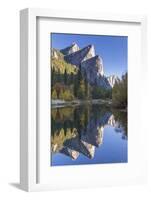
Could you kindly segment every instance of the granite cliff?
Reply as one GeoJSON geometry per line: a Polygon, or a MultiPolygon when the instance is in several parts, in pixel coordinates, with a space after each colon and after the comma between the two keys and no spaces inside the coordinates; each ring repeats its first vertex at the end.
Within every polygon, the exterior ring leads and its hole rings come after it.
{"type": "MultiPolygon", "coordinates": [[[[65,48],[60,50],[60,52],[63,56],[65,61],[70,64],[77,67],[81,72],[84,78],[86,78],[88,82],[92,85],[98,86],[107,89],[112,89],[116,81],[118,81],[118,77],[117,77],[114,75],[107,77],[104,73],[104,69],[103,62],[102,58],[98,55],[95,54],[95,49],[93,45],[89,45],[81,49],[79,47],[76,43],[72,43],[71,46],[69,46],[65,48]]],[[[57,55],[58,50],[53,50],[52,52],[52,56],[53,56],[57,59],[58,56],[57,55]]]]}

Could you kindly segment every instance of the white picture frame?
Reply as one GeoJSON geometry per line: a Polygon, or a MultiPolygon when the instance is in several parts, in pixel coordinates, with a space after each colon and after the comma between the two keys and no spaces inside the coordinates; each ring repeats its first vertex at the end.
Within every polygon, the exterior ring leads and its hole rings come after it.
{"type": "MultiPolygon", "coordinates": [[[[33,191],[46,190],[59,189],[79,187],[95,187],[109,185],[125,185],[129,184],[142,183],[146,182],[146,178],[147,176],[146,172],[145,141],[145,132],[142,138],[141,144],[144,145],[143,151],[141,152],[143,157],[142,162],[138,168],[138,173],[134,174],[131,167],[128,172],[129,176],[115,179],[110,173],[111,178],[107,177],[106,181],[102,182],[96,181],[96,183],[87,183],[87,180],[79,182],[75,181],[75,184],[64,182],[64,185],[60,180],[60,184],[53,184],[55,177],[49,177],[50,179],[49,183],[45,182],[42,183],[38,181],[38,177],[41,172],[39,169],[39,157],[38,159],[39,151],[38,130],[39,126],[38,125],[39,121],[38,114],[39,114],[38,107],[38,101],[39,95],[38,90],[39,84],[37,76],[38,76],[37,65],[38,60],[37,55],[37,48],[38,44],[37,37],[37,18],[47,18],[47,20],[56,19],[64,20],[77,21],[76,20],[85,22],[86,21],[91,23],[95,22],[99,23],[100,22],[127,24],[129,26],[133,26],[134,24],[138,24],[140,29],[140,39],[141,55],[140,61],[141,61],[140,67],[140,71],[138,71],[138,76],[135,80],[139,80],[139,75],[142,73],[141,68],[148,65],[146,64],[147,46],[147,41],[146,36],[147,32],[146,17],[144,16],[130,16],[106,14],[94,13],[79,12],[67,11],[57,11],[46,9],[35,9],[32,8],[28,9],[21,10],[20,15],[20,182],[21,188],[27,191],[33,191]]],[[[121,164],[117,164],[117,170],[122,168],[121,164]]],[[[99,165],[94,166],[94,170],[99,170],[99,165]]],[[[97,178],[97,172],[93,179],[96,180],[97,178]]],[[[140,120],[143,128],[143,121],[140,120]]],[[[82,166],[84,171],[85,166],[82,166]]],[[[45,173],[44,176],[48,176],[45,173]]],[[[107,170],[106,173],[109,173],[107,170]]],[[[79,171],[79,167],[77,171],[79,171]]],[[[89,173],[89,169],[87,172],[89,173]]]]}

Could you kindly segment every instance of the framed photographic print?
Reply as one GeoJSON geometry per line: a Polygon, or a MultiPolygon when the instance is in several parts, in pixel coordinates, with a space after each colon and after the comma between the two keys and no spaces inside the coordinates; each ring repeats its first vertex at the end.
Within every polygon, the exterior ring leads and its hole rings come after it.
{"type": "Polygon", "coordinates": [[[20,12],[21,19],[20,28],[21,35],[20,39],[21,49],[20,59],[21,63],[20,78],[21,89],[20,92],[20,109],[21,113],[20,130],[21,135],[20,144],[20,177],[21,187],[27,191],[49,190],[56,189],[106,186],[111,185],[123,185],[139,183],[144,183],[146,180],[146,164],[145,133],[142,134],[144,123],[141,115],[142,93],[145,86],[140,83],[146,64],[146,18],[143,16],[128,16],[104,15],[97,13],[78,13],[70,11],[66,12],[59,12],[46,9],[25,9],[20,12]]]}

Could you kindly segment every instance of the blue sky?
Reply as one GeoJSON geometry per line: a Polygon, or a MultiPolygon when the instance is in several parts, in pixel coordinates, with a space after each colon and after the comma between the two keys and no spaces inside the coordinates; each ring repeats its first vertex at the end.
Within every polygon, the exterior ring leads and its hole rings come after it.
{"type": "Polygon", "coordinates": [[[106,76],[112,75],[114,74],[120,77],[122,77],[120,76],[126,72],[127,72],[127,51],[128,37],[126,36],[115,36],[95,35],[75,34],[69,34],[55,33],[51,33],[50,38],[51,36],[52,41],[50,45],[51,46],[52,44],[52,47],[58,49],[62,49],[66,47],[71,45],[73,42],[77,43],[80,48],[82,48],[90,44],[93,44],[95,49],[96,54],[101,56],[103,60],[104,68],[104,72],[106,76]]]}

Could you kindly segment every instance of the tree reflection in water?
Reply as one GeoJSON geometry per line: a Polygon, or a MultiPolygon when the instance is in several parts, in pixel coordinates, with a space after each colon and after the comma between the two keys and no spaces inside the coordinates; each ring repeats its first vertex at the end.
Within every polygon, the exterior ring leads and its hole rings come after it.
{"type": "Polygon", "coordinates": [[[98,148],[103,142],[103,135],[105,126],[110,126],[114,127],[116,132],[122,132],[122,139],[127,139],[127,112],[122,112],[118,110],[112,110],[103,106],[95,105],[88,105],[86,106],[78,106],[70,107],[56,108],[52,108],[51,113],[51,151],[52,155],[58,153],[65,155],[75,160],[81,154],[91,159],[95,156],[95,148],[98,148]]]}

